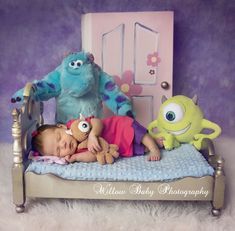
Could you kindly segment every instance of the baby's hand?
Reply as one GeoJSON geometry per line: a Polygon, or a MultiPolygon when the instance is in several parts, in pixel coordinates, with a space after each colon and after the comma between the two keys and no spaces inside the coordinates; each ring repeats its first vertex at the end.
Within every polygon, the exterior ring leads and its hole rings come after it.
{"type": "Polygon", "coordinates": [[[158,138],[156,138],[155,141],[157,144],[159,148],[163,148],[164,146],[164,140],[166,140],[162,137],[158,138]]]}
{"type": "Polygon", "coordinates": [[[75,161],[74,155],[68,155],[63,158],[69,163],[75,162],[76,160],[75,161]]]}
{"type": "Polygon", "coordinates": [[[87,147],[88,145],[88,150],[93,153],[95,153],[102,150],[102,149],[99,143],[98,138],[98,137],[91,133],[90,133],[88,137],[88,143],[87,147]]]}

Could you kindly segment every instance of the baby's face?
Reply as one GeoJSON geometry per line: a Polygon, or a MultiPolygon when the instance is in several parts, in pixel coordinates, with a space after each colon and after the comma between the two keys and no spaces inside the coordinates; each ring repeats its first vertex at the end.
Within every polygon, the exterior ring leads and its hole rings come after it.
{"type": "Polygon", "coordinates": [[[59,127],[54,130],[52,129],[48,129],[44,131],[42,135],[43,151],[43,155],[52,156],[64,157],[68,155],[74,154],[77,148],[77,143],[76,139],[66,133],[66,129],[62,127],[59,127]]]}

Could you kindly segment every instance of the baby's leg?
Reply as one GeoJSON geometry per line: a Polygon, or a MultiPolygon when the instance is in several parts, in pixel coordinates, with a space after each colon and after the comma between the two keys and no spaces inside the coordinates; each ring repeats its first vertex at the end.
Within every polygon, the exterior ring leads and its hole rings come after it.
{"type": "Polygon", "coordinates": [[[71,163],[76,161],[79,162],[93,162],[97,161],[96,156],[89,151],[85,151],[87,152],[78,153],[74,153],[76,154],[70,155],[65,157],[66,160],[71,163]]]}
{"type": "Polygon", "coordinates": [[[148,160],[151,161],[156,161],[160,160],[160,151],[157,145],[154,140],[149,134],[145,134],[143,137],[142,142],[142,144],[146,146],[149,149],[150,153],[148,157],[148,160]]]}

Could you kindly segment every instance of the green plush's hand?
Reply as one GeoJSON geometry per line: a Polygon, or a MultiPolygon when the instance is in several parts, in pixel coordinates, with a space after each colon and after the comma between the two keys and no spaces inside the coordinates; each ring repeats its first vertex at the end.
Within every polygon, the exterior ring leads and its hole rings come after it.
{"type": "Polygon", "coordinates": [[[195,136],[194,134],[194,139],[191,143],[199,150],[200,150],[202,145],[202,140],[208,135],[202,134],[196,134],[195,136]]]}

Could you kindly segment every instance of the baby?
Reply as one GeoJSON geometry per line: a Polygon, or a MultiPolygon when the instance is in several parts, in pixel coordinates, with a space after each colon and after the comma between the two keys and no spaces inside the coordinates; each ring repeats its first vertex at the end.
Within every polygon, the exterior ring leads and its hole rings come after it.
{"type": "Polygon", "coordinates": [[[43,125],[37,129],[32,138],[32,147],[34,151],[38,151],[41,155],[63,157],[69,162],[79,161],[80,162],[93,162],[97,160],[94,152],[101,151],[101,147],[98,141],[97,137],[101,136],[109,143],[117,144],[119,147],[120,157],[129,157],[137,155],[143,155],[145,151],[149,151],[149,154],[147,158],[150,161],[156,161],[160,160],[160,152],[158,147],[152,137],[148,134],[146,129],[133,119],[126,116],[113,116],[105,119],[91,118],[93,117],[88,118],[91,125],[91,130],[88,137],[88,150],[83,152],[76,153],[78,144],[76,139],[67,132],[68,130],[67,126],[62,124],[54,125],[43,125]]]}

